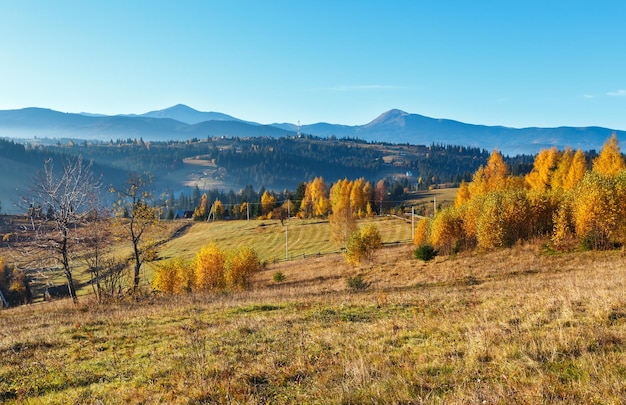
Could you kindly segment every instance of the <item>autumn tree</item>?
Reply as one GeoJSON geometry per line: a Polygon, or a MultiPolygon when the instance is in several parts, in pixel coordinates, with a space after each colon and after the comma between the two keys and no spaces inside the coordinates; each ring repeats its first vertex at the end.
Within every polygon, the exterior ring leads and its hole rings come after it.
{"type": "Polygon", "coordinates": [[[265,216],[272,212],[276,205],[276,200],[274,196],[267,191],[265,191],[261,197],[262,215],[265,216]]]}
{"type": "Polygon", "coordinates": [[[225,274],[225,282],[227,287],[232,290],[236,290],[247,289],[249,286],[250,277],[261,269],[261,264],[255,251],[248,247],[244,246],[228,254],[227,258],[225,274]]]}
{"type": "Polygon", "coordinates": [[[600,249],[610,247],[612,243],[618,241],[624,224],[624,213],[623,203],[617,191],[617,183],[615,177],[604,175],[596,171],[587,174],[575,191],[572,203],[572,215],[577,238],[585,245],[590,248],[600,249]]]}
{"type": "Polygon", "coordinates": [[[192,264],[180,258],[176,258],[157,264],[155,272],[155,277],[152,283],[152,285],[155,290],[170,294],[175,293],[187,293],[192,291],[196,283],[195,280],[194,268],[192,264]]]}
{"type": "Polygon", "coordinates": [[[345,257],[348,262],[356,265],[365,260],[370,261],[372,260],[374,251],[382,247],[382,239],[378,227],[374,224],[367,224],[362,227],[351,234],[346,247],[345,257]]]}
{"type": "Polygon", "coordinates": [[[476,172],[469,187],[470,196],[473,197],[480,194],[485,194],[491,191],[500,190],[506,188],[509,181],[510,171],[501,154],[496,149],[491,153],[486,166],[481,166],[476,172]]]}
{"type": "Polygon", "coordinates": [[[567,184],[567,177],[570,170],[571,169],[574,156],[574,153],[570,147],[566,147],[561,154],[555,169],[552,174],[550,183],[552,191],[553,190],[561,191],[566,190],[567,184]]]}
{"type": "Polygon", "coordinates": [[[118,198],[114,206],[116,215],[132,246],[134,267],[133,270],[133,290],[136,291],[139,285],[141,268],[146,259],[150,257],[150,252],[152,247],[147,241],[149,235],[158,221],[160,216],[160,212],[158,208],[151,205],[154,199],[150,189],[153,177],[147,174],[130,173],[124,189],[118,190],[112,188],[111,192],[117,193],[118,198]]]}
{"type": "Polygon", "coordinates": [[[415,226],[414,235],[414,239],[413,241],[416,246],[422,245],[428,242],[430,238],[431,219],[426,217],[422,217],[415,226]]]}
{"type": "Polygon", "coordinates": [[[560,153],[554,146],[550,149],[545,149],[540,151],[535,158],[533,168],[529,174],[525,178],[526,183],[530,186],[531,189],[539,191],[545,191],[551,188],[553,174],[556,170],[561,157],[560,153]]]}
{"type": "Polygon", "coordinates": [[[359,178],[359,179],[352,181],[350,185],[350,203],[353,215],[355,215],[359,218],[363,218],[366,216],[371,216],[373,212],[370,202],[372,195],[372,185],[363,178],[359,178]]]}
{"type": "Polygon", "coordinates": [[[194,265],[195,286],[198,291],[215,291],[223,289],[225,285],[226,254],[213,242],[208,245],[203,247],[198,253],[195,258],[194,265]]]}
{"type": "Polygon", "coordinates": [[[85,246],[84,253],[82,257],[91,279],[90,283],[98,304],[109,300],[119,298],[122,292],[122,285],[125,280],[125,273],[126,265],[125,261],[111,256],[112,241],[115,237],[111,223],[111,212],[102,205],[98,203],[94,207],[90,208],[88,216],[89,220],[82,230],[85,246]]]}
{"type": "Polygon", "coordinates": [[[457,193],[455,198],[454,205],[455,207],[459,207],[464,204],[468,202],[470,199],[470,193],[468,184],[463,180],[460,185],[457,193]]]}
{"type": "Polygon", "coordinates": [[[382,211],[384,203],[387,199],[388,184],[386,180],[382,179],[376,183],[374,194],[374,202],[378,206],[380,210],[379,214],[382,215],[382,211]]]}
{"type": "Polygon", "coordinates": [[[305,194],[300,208],[303,216],[306,217],[325,217],[330,212],[330,203],[328,197],[328,188],[323,178],[321,177],[316,177],[312,182],[307,184],[305,194]]]}
{"type": "Polygon", "coordinates": [[[343,247],[346,246],[349,237],[356,229],[356,221],[352,211],[351,198],[351,193],[352,183],[347,179],[336,181],[330,191],[330,201],[332,212],[329,219],[331,232],[331,239],[338,243],[343,247]]]}
{"type": "Polygon", "coordinates": [[[84,242],[79,230],[85,225],[88,219],[88,210],[93,206],[101,182],[93,176],[91,163],[84,163],[81,156],[73,159],[69,158],[65,161],[61,170],[55,171],[52,159],[48,159],[44,165],[44,171],[37,174],[34,178],[29,192],[22,197],[23,204],[32,207],[40,207],[39,211],[30,209],[29,212],[36,236],[33,241],[39,249],[44,261],[55,261],[61,265],[67,282],[69,294],[76,303],[77,297],[73,276],[74,266],[74,260],[82,249],[84,242]]]}
{"type": "Polygon", "coordinates": [[[564,189],[569,190],[573,189],[581,182],[585,175],[587,171],[587,162],[584,154],[580,148],[574,155],[565,180],[564,185],[564,189]]]}
{"type": "Polygon", "coordinates": [[[206,193],[203,193],[200,199],[199,205],[195,207],[193,216],[194,220],[201,221],[203,221],[207,219],[209,211],[208,201],[208,197],[206,193]]]}
{"type": "Polygon", "coordinates": [[[214,219],[217,220],[223,219],[225,214],[225,209],[223,204],[220,200],[216,198],[216,200],[214,201],[212,210],[214,219]]]}
{"type": "Polygon", "coordinates": [[[613,176],[626,168],[626,164],[623,156],[621,153],[619,144],[616,133],[613,133],[611,137],[606,141],[599,155],[593,162],[593,171],[604,175],[613,176]]]}
{"type": "MultiPolygon", "coordinates": [[[[458,208],[452,207],[447,207],[439,212],[432,221],[430,228],[430,240],[433,246],[443,253],[451,253],[458,250],[463,240],[463,222],[458,208]]],[[[425,241],[420,241],[419,246],[425,241]]]]}

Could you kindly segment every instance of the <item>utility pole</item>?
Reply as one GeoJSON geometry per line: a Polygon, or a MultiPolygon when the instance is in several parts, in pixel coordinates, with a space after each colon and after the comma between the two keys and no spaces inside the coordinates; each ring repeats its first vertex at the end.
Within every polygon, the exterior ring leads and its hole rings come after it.
{"type": "Polygon", "coordinates": [[[286,223],[285,228],[286,231],[285,236],[286,237],[285,242],[286,247],[285,260],[287,261],[289,260],[288,251],[288,226],[286,223]]]}
{"type": "Polygon", "coordinates": [[[412,206],[411,217],[412,236],[412,240],[414,240],[415,239],[414,230],[415,215],[414,212],[414,206],[412,206]]]}

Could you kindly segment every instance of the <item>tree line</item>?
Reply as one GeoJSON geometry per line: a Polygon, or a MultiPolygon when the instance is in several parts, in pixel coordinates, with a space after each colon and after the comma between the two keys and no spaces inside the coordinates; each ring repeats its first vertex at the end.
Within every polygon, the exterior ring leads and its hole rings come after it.
{"type": "Polygon", "coordinates": [[[499,152],[493,151],[486,165],[479,168],[474,174],[471,182],[461,184],[454,205],[440,211],[432,218],[423,218],[418,222],[415,232],[415,244],[420,245],[429,244],[441,252],[450,253],[472,248],[487,249],[510,246],[520,241],[526,241],[536,238],[548,238],[555,249],[571,250],[579,247],[587,249],[605,249],[623,245],[626,240],[626,168],[616,135],[614,133],[606,142],[598,156],[589,161],[581,150],[575,152],[570,148],[560,151],[555,148],[543,150],[535,157],[531,171],[525,175],[513,175],[499,152]]]}

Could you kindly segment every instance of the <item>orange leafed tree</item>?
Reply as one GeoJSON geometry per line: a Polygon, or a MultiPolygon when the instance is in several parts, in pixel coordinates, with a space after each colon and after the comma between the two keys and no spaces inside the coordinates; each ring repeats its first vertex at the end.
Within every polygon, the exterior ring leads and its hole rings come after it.
{"type": "Polygon", "coordinates": [[[502,155],[495,149],[490,156],[486,166],[481,166],[474,175],[473,179],[469,187],[469,191],[472,198],[477,195],[485,194],[491,191],[502,190],[506,188],[510,174],[510,170],[508,166],[504,161],[502,155]]]}
{"type": "Polygon", "coordinates": [[[580,148],[574,155],[565,180],[564,187],[565,190],[572,190],[581,182],[585,175],[587,171],[587,162],[584,154],[580,148]]]}
{"type": "Polygon", "coordinates": [[[225,282],[229,289],[236,290],[246,289],[249,285],[249,280],[252,275],[260,270],[261,264],[255,251],[248,247],[244,246],[237,250],[230,253],[227,260],[225,276],[225,282]]]}
{"type": "Polygon", "coordinates": [[[454,205],[457,208],[466,203],[470,200],[470,193],[468,184],[463,180],[461,183],[458,191],[455,198],[454,205]]]}
{"type": "Polygon", "coordinates": [[[606,141],[598,157],[593,162],[593,171],[605,175],[614,176],[618,173],[626,168],[626,164],[623,156],[621,153],[617,136],[614,132],[611,137],[606,141]]]}
{"type": "Polygon", "coordinates": [[[554,147],[553,148],[541,150],[535,159],[532,171],[525,177],[525,181],[529,185],[531,189],[538,191],[545,191],[551,188],[553,174],[556,170],[562,154],[554,147]]]}
{"type": "Polygon", "coordinates": [[[312,182],[307,184],[304,198],[301,205],[301,211],[304,217],[324,217],[330,212],[330,203],[328,197],[328,188],[323,178],[321,177],[316,177],[312,182]]]}
{"type": "Polygon", "coordinates": [[[211,243],[201,249],[196,256],[194,265],[195,269],[194,275],[197,290],[204,291],[214,291],[222,289],[225,284],[225,271],[226,255],[215,243],[211,243]]]}
{"type": "Polygon", "coordinates": [[[330,219],[331,238],[342,246],[345,246],[349,237],[356,229],[356,222],[353,214],[353,210],[351,202],[351,190],[354,184],[347,179],[336,181],[330,191],[330,203],[332,208],[332,212],[330,219]]]}
{"type": "Polygon", "coordinates": [[[550,183],[551,189],[556,190],[565,190],[566,188],[567,176],[570,169],[573,161],[574,153],[570,147],[566,147],[564,151],[562,152],[555,169],[552,174],[550,183]]]}
{"type": "Polygon", "coordinates": [[[367,215],[371,215],[372,211],[370,200],[372,192],[372,188],[371,183],[367,182],[364,178],[360,178],[351,182],[350,193],[350,201],[353,214],[357,215],[360,219],[367,215]]]}
{"type": "Polygon", "coordinates": [[[261,199],[262,214],[265,215],[272,212],[273,208],[275,207],[276,203],[275,197],[272,195],[267,191],[265,191],[262,196],[261,199]]]}

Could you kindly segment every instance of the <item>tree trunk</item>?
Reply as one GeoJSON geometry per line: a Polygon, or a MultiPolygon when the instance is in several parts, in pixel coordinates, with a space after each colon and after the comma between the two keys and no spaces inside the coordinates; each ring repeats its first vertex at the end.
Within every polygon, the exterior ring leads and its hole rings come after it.
{"type": "Polygon", "coordinates": [[[68,236],[66,230],[63,233],[63,239],[61,243],[62,265],[63,263],[64,271],[67,280],[69,293],[75,305],[78,301],[77,297],[76,290],[74,285],[72,272],[70,266],[69,260],[68,245],[68,236]]]}

